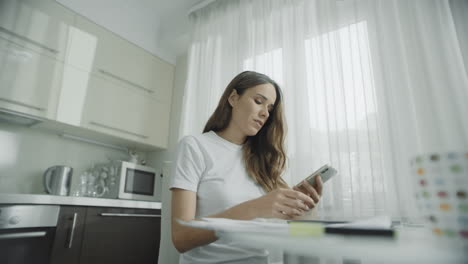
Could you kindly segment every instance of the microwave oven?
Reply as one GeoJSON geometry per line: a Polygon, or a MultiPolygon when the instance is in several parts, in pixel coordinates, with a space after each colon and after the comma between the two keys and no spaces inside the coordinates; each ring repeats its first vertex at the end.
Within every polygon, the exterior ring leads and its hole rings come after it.
{"type": "Polygon", "coordinates": [[[153,201],[157,201],[158,197],[158,183],[157,179],[159,176],[154,168],[147,166],[139,165],[131,162],[123,161],[115,161],[99,167],[108,169],[104,169],[110,174],[106,184],[106,192],[101,197],[105,198],[122,199],[136,200],[153,201]]]}

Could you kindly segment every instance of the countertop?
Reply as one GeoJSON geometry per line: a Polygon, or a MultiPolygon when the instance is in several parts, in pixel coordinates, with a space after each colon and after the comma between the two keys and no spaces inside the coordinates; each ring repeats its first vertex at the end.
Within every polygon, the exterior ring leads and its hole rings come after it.
{"type": "Polygon", "coordinates": [[[161,202],[139,201],[133,200],[111,199],[99,198],[68,196],[63,196],[40,194],[14,194],[0,193],[0,204],[33,204],[56,205],[65,205],[84,206],[107,207],[132,208],[145,209],[161,209],[161,202]]]}

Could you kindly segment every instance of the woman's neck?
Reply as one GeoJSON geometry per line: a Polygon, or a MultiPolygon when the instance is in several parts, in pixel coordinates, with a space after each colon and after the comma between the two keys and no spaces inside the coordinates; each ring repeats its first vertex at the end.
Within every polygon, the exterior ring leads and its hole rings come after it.
{"type": "Polygon", "coordinates": [[[229,127],[221,131],[217,132],[216,131],[217,135],[230,142],[235,144],[240,145],[244,144],[246,137],[247,136],[243,135],[237,131],[234,131],[231,127],[231,130],[229,127]]]}

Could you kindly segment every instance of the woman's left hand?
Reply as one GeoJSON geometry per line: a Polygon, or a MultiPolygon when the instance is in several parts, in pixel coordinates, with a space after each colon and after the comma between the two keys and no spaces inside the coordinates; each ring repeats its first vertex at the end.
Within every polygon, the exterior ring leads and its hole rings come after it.
{"type": "Polygon", "coordinates": [[[315,183],[311,185],[308,181],[304,180],[292,188],[295,189],[293,190],[299,191],[309,196],[313,199],[316,204],[318,203],[322,195],[323,183],[321,178],[318,174],[315,178],[315,183]]]}

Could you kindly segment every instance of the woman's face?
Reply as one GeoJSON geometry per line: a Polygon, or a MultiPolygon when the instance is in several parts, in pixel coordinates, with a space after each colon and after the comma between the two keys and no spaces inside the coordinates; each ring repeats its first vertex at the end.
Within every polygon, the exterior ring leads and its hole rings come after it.
{"type": "Polygon", "coordinates": [[[269,83],[265,84],[262,84],[246,89],[242,95],[238,95],[236,91],[234,91],[229,98],[229,102],[233,108],[231,119],[229,126],[242,134],[238,136],[252,136],[256,135],[266,122],[273,107],[276,100],[276,92],[274,86],[269,83]]]}

